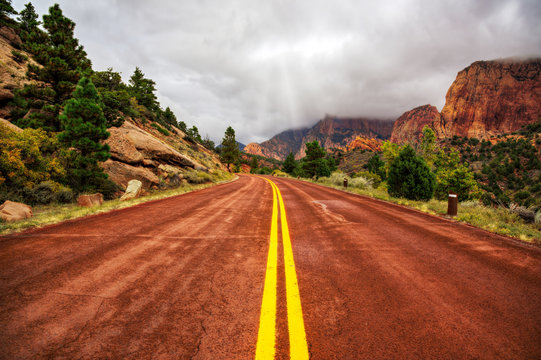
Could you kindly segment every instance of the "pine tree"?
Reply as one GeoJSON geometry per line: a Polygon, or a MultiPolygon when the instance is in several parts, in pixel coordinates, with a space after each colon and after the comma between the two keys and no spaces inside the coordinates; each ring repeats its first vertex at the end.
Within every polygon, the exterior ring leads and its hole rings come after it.
{"type": "Polygon", "coordinates": [[[65,144],[70,150],[71,167],[68,171],[71,184],[75,190],[84,191],[96,188],[101,179],[107,178],[97,163],[107,160],[110,156],[108,145],[99,143],[109,137],[106,126],[107,121],[102,111],[100,98],[91,80],[84,76],[79,82],[72,98],[66,102],[64,112],[60,115],[63,131],[59,135],[59,140],[65,144]]]}
{"type": "Polygon", "coordinates": [[[83,48],[74,37],[75,22],[63,16],[60,6],[56,4],[49,8],[49,14],[43,16],[43,24],[48,36],[42,41],[27,43],[36,60],[40,65],[29,64],[27,74],[30,79],[38,81],[38,85],[27,85],[20,91],[16,92],[15,104],[20,108],[12,114],[17,125],[25,127],[43,128],[47,130],[60,131],[60,122],[58,117],[64,102],[70,98],[82,74],[91,72],[91,64],[83,48]]]}
{"type": "Polygon", "coordinates": [[[150,79],[146,79],[143,72],[137,66],[134,72],[129,81],[129,91],[132,96],[134,96],[139,104],[144,106],[150,111],[156,111],[158,107],[156,95],[154,93],[156,90],[154,81],[150,79]]]}
{"type": "Polygon", "coordinates": [[[31,51],[31,46],[27,45],[33,43],[37,43],[46,41],[46,34],[38,27],[42,22],[38,20],[39,16],[36,12],[34,7],[31,2],[30,2],[25,5],[25,7],[19,14],[20,16],[18,17],[20,29],[20,36],[23,42],[23,46],[26,50],[31,51]]]}
{"type": "Polygon", "coordinates": [[[222,139],[221,160],[222,162],[227,164],[229,170],[231,171],[230,165],[237,163],[239,158],[240,154],[239,148],[235,138],[235,130],[230,126],[226,129],[223,141],[222,139]]]}
{"type": "Polygon", "coordinates": [[[250,166],[250,173],[256,173],[259,167],[258,161],[256,157],[254,155],[251,159],[250,166]]]}
{"type": "Polygon", "coordinates": [[[406,145],[399,153],[390,166],[387,179],[388,187],[388,191],[391,196],[402,197],[413,200],[430,200],[434,194],[435,182],[435,176],[430,170],[422,157],[417,156],[414,150],[410,145],[406,145]]]}
{"type": "Polygon", "coordinates": [[[331,168],[329,166],[329,162],[325,159],[326,153],[325,149],[321,147],[318,141],[314,140],[315,141],[306,144],[306,156],[303,160],[302,167],[305,173],[310,177],[329,176],[331,172],[331,168]]]}
{"type": "Polygon", "coordinates": [[[177,127],[178,125],[177,119],[175,115],[168,106],[163,113],[164,122],[169,125],[177,127]]]}
{"type": "Polygon", "coordinates": [[[15,21],[8,16],[17,14],[17,13],[14,9],[11,4],[11,0],[0,0],[0,25],[4,25],[11,26],[15,25],[15,21]]]}
{"type": "Polygon", "coordinates": [[[296,168],[297,166],[297,163],[292,152],[290,152],[286,158],[283,164],[282,170],[287,173],[291,175],[296,168]]]}

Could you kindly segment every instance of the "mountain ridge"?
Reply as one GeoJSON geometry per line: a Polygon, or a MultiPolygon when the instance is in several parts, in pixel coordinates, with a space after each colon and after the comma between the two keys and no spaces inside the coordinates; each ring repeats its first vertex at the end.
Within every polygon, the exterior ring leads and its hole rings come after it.
{"type": "Polygon", "coordinates": [[[394,121],[387,119],[380,119],[360,117],[342,117],[331,115],[327,115],[311,127],[286,130],[261,143],[253,143],[247,144],[244,151],[251,154],[263,156],[280,160],[284,160],[289,153],[293,153],[297,159],[304,157],[305,153],[305,143],[317,140],[324,148],[329,149],[334,148],[343,150],[347,150],[347,146],[359,136],[369,138],[384,140],[390,138],[394,121]]]}

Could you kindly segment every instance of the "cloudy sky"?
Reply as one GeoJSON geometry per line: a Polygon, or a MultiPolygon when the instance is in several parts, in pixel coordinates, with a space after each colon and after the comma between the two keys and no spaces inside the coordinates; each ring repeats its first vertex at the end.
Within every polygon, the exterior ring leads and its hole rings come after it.
{"type": "MultiPolygon", "coordinates": [[[[402,0],[380,1],[344,0],[152,0],[39,0],[32,2],[41,16],[53,3],[58,2],[66,15],[76,23],[76,34],[92,61],[94,70],[104,70],[110,67],[121,73],[126,83],[136,66],[157,83],[157,95],[163,107],[170,106],[180,119],[199,128],[201,134],[220,142],[226,127],[232,125],[241,143],[260,142],[286,129],[312,125],[326,114],[386,118],[394,119],[413,107],[429,103],[442,109],[446,92],[457,72],[475,61],[515,56],[541,56],[541,0],[402,0]]],[[[20,11],[27,1],[14,0],[11,4],[20,11]]]]}

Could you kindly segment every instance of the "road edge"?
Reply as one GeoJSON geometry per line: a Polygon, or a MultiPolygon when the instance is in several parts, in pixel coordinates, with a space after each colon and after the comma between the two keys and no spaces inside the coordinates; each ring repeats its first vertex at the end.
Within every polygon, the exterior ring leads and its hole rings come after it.
{"type": "Polygon", "coordinates": [[[22,235],[29,234],[35,231],[52,228],[67,223],[74,222],[89,218],[101,216],[105,214],[109,214],[142,205],[182,196],[186,194],[202,191],[222,185],[228,184],[236,181],[241,178],[236,174],[232,179],[218,182],[204,188],[187,191],[183,193],[156,199],[149,199],[132,205],[128,205],[123,207],[100,211],[99,207],[95,208],[96,212],[80,216],[76,216],[72,218],[55,222],[40,224],[23,228],[8,230],[4,233],[0,233],[0,239],[3,237],[7,237],[11,235],[22,235]]]}
{"type": "Polygon", "coordinates": [[[317,183],[302,179],[290,178],[282,177],[282,178],[306,183],[342,192],[360,197],[366,199],[391,205],[420,214],[442,220],[450,223],[457,224],[479,230],[493,236],[499,237],[503,241],[510,241],[518,245],[525,246],[529,248],[534,248],[541,251],[541,246],[535,243],[531,243],[511,236],[490,231],[463,221],[459,221],[444,215],[440,215],[427,212],[405,205],[399,204],[367,195],[357,193],[343,189],[337,188],[323,184],[317,183]]]}

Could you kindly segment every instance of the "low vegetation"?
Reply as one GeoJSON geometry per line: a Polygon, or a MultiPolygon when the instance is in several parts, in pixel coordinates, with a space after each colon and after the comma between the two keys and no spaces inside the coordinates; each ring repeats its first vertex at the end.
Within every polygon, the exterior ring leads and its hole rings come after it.
{"type": "MultiPolygon", "coordinates": [[[[499,207],[496,208],[483,205],[480,201],[472,200],[468,200],[459,203],[458,210],[458,215],[455,220],[462,222],[496,233],[509,236],[534,244],[541,246],[541,216],[538,214],[539,221],[532,223],[527,223],[521,217],[505,208],[499,207]]],[[[430,214],[442,216],[446,214],[447,210],[447,201],[432,199],[428,201],[414,200],[390,196],[387,190],[387,185],[383,182],[379,187],[373,188],[369,179],[366,178],[359,183],[350,183],[352,179],[343,173],[339,172],[331,174],[331,176],[309,181],[334,188],[387,201],[419,210],[430,214]],[[348,178],[348,189],[343,188],[343,179],[348,178]]]]}
{"type": "Polygon", "coordinates": [[[33,227],[39,227],[85,216],[93,214],[101,213],[132,206],[149,201],[170,197],[193,191],[204,189],[234,179],[234,175],[227,172],[217,170],[213,174],[209,174],[194,170],[187,176],[187,182],[183,182],[180,186],[174,189],[164,190],[155,190],[146,195],[126,201],[120,201],[119,199],[107,200],[101,206],[91,207],[81,207],[74,203],[64,204],[57,202],[53,202],[49,204],[35,206],[33,209],[34,217],[12,223],[4,222],[0,219],[0,234],[5,234],[26,229],[33,227]]]}
{"type": "MultiPolygon", "coordinates": [[[[541,124],[532,124],[508,138],[500,138],[495,143],[456,137],[440,143],[436,143],[434,132],[428,127],[423,128],[423,135],[419,141],[401,146],[390,142],[383,143],[381,152],[355,151],[341,156],[340,170],[327,175],[317,171],[305,172],[308,157],[296,162],[292,155],[283,163],[283,170],[291,176],[306,178],[310,181],[335,188],[344,189],[344,180],[348,183],[347,191],[380,199],[407,206],[433,214],[445,215],[447,211],[447,198],[450,191],[457,193],[460,202],[457,220],[494,232],[514,237],[541,246],[541,167],[539,149],[541,124]]],[[[318,159],[326,158],[319,153],[318,159]]]]}

